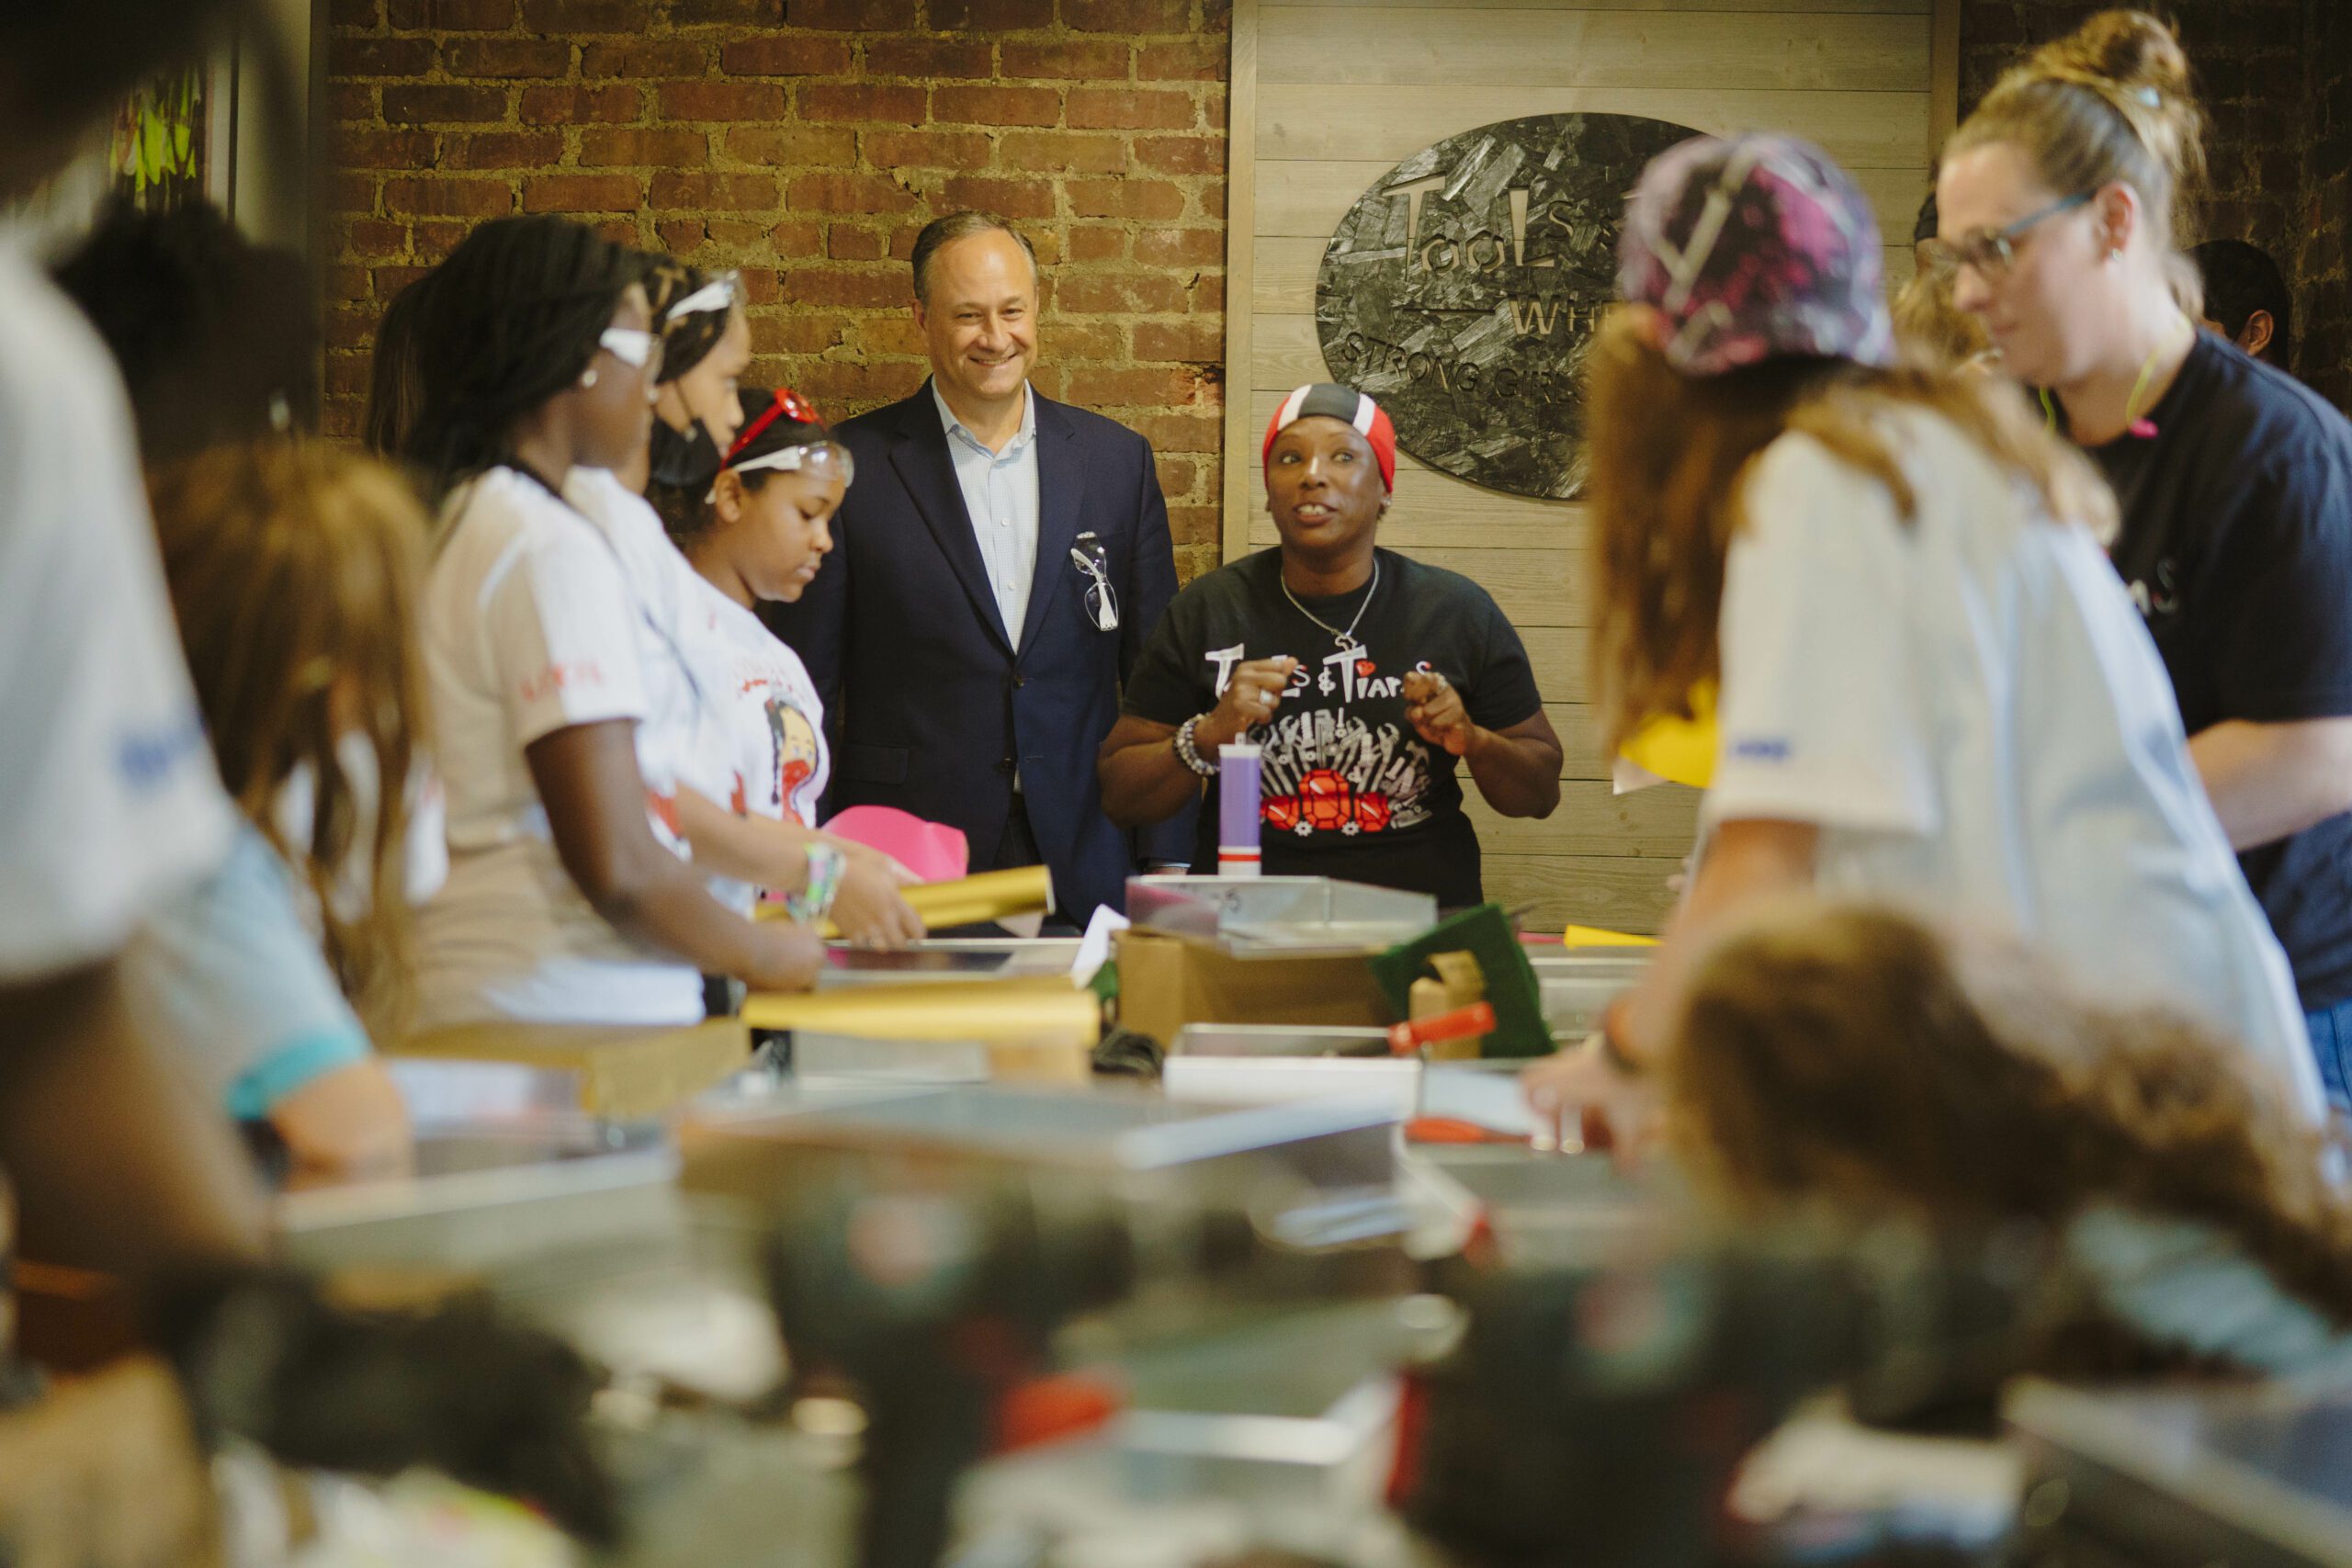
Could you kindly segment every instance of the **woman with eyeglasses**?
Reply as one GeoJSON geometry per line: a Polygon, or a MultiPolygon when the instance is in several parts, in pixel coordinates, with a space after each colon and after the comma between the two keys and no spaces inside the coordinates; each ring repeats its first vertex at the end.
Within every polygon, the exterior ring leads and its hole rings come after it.
{"type": "Polygon", "coordinates": [[[1262,452],[1269,505],[1282,542],[1196,580],[1172,600],[1125,683],[1123,714],[1098,753],[1103,810],[1122,827],[1163,821],[1205,792],[1193,867],[1206,875],[1218,868],[1221,747],[1241,741],[1259,747],[1261,866],[1266,874],[1316,874],[1432,894],[1445,908],[1483,902],[1479,843],[1464,810],[1456,766],[1464,763],[1490,807],[1508,817],[1546,818],[1559,802],[1562,748],[1544,709],[1521,639],[1488,594],[1471,580],[1376,547],[1376,528],[1391,504],[1396,455],[1394,425],[1371,398],[1347,387],[1318,383],[1292,391],[1271,422],[1262,452]]]}
{"type": "Polygon", "coordinates": [[[688,861],[678,824],[679,781],[694,770],[697,705],[674,636],[649,616],[614,538],[564,496],[573,469],[612,469],[639,457],[647,443],[661,350],[644,287],[647,260],[565,219],[530,218],[492,221],[471,232],[439,270],[416,325],[422,401],[412,454],[444,492],[440,536],[422,612],[436,758],[447,786],[450,869],[445,887],[419,912],[418,1022],[427,1027],[499,1019],[652,1026],[692,1022],[705,1016],[703,971],[733,976],[763,988],[806,988],[821,956],[816,938],[796,924],[755,925],[717,901],[688,861]]]}
{"type": "Polygon", "coordinates": [[[2112,556],[2162,653],[2205,788],[2292,964],[2323,1077],[2336,1105],[2352,1110],[2352,424],[2304,387],[2195,325],[2197,277],[2174,249],[2173,210],[2201,168],[2202,118],[2188,88],[2188,63],[2169,28],[2143,14],[2112,11],[2039,51],[2001,80],[1950,143],[1939,184],[1942,235],[1956,266],[1955,303],[1983,318],[2009,375],[2041,391],[2049,420],[2087,452],[2115,490],[2122,516],[2112,556]]]}
{"type": "Polygon", "coordinates": [[[2319,1122],[2322,1100],[2287,966],[2200,793],[2161,664],[2098,542],[2112,524],[2112,501],[2081,456],[2048,434],[2013,390],[1985,378],[1896,362],[1881,281],[1881,241],[1866,198],[1817,149],[1781,136],[1685,142],[1645,170],[1624,218],[1617,310],[1591,346],[1587,430],[1594,536],[1591,685],[1611,750],[1658,714],[1688,716],[1689,693],[1713,682],[1718,739],[1693,874],[1654,963],[1592,1043],[1530,1069],[1529,1098],[1547,1114],[1596,1103],[1641,1116],[1693,964],[1733,917],[1784,892],[1894,900],[1942,919],[2023,935],[2099,1000],[2171,1008],[2241,1042],[2245,1074],[2319,1122]]]}

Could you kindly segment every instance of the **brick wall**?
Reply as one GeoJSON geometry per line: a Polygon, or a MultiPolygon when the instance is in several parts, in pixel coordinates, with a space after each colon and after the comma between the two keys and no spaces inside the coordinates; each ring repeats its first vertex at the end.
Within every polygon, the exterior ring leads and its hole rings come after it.
{"type": "Polygon", "coordinates": [[[906,255],[926,219],[964,205],[994,209],[1022,224],[1047,268],[1038,386],[1143,430],[1158,450],[1183,576],[1216,564],[1218,530],[1228,0],[329,0],[332,149],[327,423],[337,433],[356,429],[375,322],[384,301],[485,217],[562,211],[701,265],[740,267],[747,282],[757,355],[751,379],[793,384],[837,417],[907,395],[927,368],[908,312],[906,255]]]}
{"type": "MultiPolygon", "coordinates": [[[[2352,165],[2352,84],[2347,83],[2347,55],[2352,55],[2352,6],[2344,0],[2177,0],[2156,8],[2177,21],[2212,123],[2208,148],[2211,176],[2198,238],[2244,238],[2271,252],[2296,288],[2296,369],[2340,406],[2352,407],[2352,300],[2346,298],[2344,265],[2346,170],[2352,165]],[[2335,134],[2324,140],[2315,115],[2332,104],[2335,134]]],[[[1961,100],[1963,116],[2008,64],[2037,44],[2062,35],[2113,0],[1962,0],[1961,100]]]]}
{"type": "Polygon", "coordinates": [[[2304,66],[2301,107],[2303,123],[2301,205],[2297,228],[2301,239],[2287,258],[2297,292],[2297,369],[2308,383],[2341,406],[2352,410],[2352,284],[2347,284],[2346,245],[2352,243],[2352,194],[2346,187],[2352,181],[2352,9],[2341,0],[2303,0],[2304,66]]]}

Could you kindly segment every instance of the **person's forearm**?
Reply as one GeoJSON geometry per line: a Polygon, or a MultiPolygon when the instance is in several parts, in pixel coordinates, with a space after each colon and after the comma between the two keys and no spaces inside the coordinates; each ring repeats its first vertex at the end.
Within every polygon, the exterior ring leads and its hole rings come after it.
{"type": "Polygon", "coordinates": [[[1101,772],[1102,809],[1112,821],[1122,828],[1136,828],[1164,820],[1198,797],[1203,781],[1175,753],[1172,739],[1165,739],[1126,746],[1102,761],[1101,772]]]}
{"type": "Polygon", "coordinates": [[[141,1280],[178,1265],[258,1258],[264,1251],[265,1207],[249,1162],[226,1120],[188,1085],[157,1043],[142,1038],[123,1010],[113,968],[108,964],[35,985],[0,987],[0,1170],[15,1189],[28,1255],[141,1280]]]}
{"type": "Polygon", "coordinates": [[[786,895],[804,887],[808,874],[807,843],[810,831],[774,818],[741,817],[695,792],[681,787],[676,794],[680,827],[693,851],[695,865],[705,871],[786,895]]]}
{"type": "Polygon", "coordinates": [[[2211,726],[2189,739],[2189,750],[2210,799],[2233,847],[2242,852],[2274,842],[2352,808],[2352,719],[2327,719],[2272,724],[2231,720],[2211,726]]]}
{"type": "Polygon", "coordinates": [[[1538,739],[1511,737],[1479,727],[1464,756],[1484,798],[1499,813],[1508,817],[1542,818],[1549,816],[1559,802],[1562,756],[1556,746],[1538,739]]]}

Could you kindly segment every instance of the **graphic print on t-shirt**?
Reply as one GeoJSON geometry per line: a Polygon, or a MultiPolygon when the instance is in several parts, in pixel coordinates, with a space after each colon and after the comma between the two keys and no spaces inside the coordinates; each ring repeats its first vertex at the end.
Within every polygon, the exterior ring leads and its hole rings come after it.
{"type": "MultiPolygon", "coordinates": [[[[1432,816],[1428,798],[1432,780],[1429,747],[1406,728],[1394,723],[1374,724],[1348,709],[1358,699],[1392,699],[1401,693],[1402,677],[1385,675],[1362,647],[1328,655],[1317,671],[1301,663],[1284,694],[1284,705],[1271,722],[1251,732],[1261,749],[1261,818],[1267,827],[1305,840],[1329,833],[1350,838],[1417,827],[1432,816]],[[1301,707],[1317,695],[1337,699],[1339,706],[1301,707]]],[[[1220,695],[1241,650],[1236,647],[1205,654],[1220,695]]]]}
{"type": "Polygon", "coordinates": [[[771,804],[788,822],[805,828],[812,825],[804,820],[794,796],[814,776],[819,754],[817,727],[791,703],[781,689],[771,689],[763,701],[773,750],[771,804]]]}

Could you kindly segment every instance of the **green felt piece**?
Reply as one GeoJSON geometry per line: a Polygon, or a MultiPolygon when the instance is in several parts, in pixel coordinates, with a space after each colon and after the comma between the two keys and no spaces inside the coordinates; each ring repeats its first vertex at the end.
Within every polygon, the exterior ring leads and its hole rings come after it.
{"type": "Polygon", "coordinates": [[[1369,960],[1375,979],[1401,1018],[1408,1016],[1408,990],[1414,979],[1435,974],[1427,962],[1431,954],[1465,951],[1475,957],[1486,980],[1486,998],[1495,1010],[1498,1028],[1482,1042],[1483,1056],[1521,1058],[1548,1055],[1555,1047],[1542,1011],[1540,987],[1532,965],[1500,904],[1488,903],[1443,919],[1422,936],[1369,960]]]}

